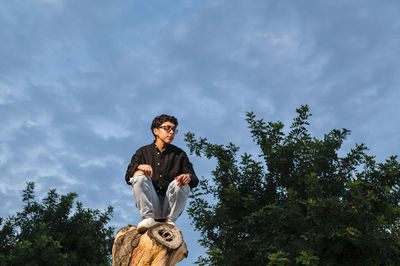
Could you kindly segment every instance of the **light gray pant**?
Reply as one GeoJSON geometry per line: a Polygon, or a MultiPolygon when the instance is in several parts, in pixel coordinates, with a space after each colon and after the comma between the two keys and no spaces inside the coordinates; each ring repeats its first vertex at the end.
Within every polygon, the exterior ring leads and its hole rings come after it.
{"type": "Polygon", "coordinates": [[[149,218],[151,217],[157,219],[169,219],[175,222],[183,211],[190,191],[189,185],[182,186],[178,186],[176,180],[170,183],[167,189],[165,197],[158,196],[153,186],[151,178],[143,174],[133,176],[130,180],[132,184],[134,196],[136,201],[136,205],[140,213],[141,219],[149,218]]]}

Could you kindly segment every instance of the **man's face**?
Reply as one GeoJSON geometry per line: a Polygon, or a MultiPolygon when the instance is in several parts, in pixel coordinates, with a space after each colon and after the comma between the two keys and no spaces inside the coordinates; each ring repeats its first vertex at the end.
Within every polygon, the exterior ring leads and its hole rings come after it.
{"type": "Polygon", "coordinates": [[[175,124],[171,123],[173,122],[166,121],[168,122],[165,122],[158,128],[153,129],[153,131],[157,138],[164,142],[164,143],[169,144],[172,142],[175,136],[176,130],[175,124]]]}

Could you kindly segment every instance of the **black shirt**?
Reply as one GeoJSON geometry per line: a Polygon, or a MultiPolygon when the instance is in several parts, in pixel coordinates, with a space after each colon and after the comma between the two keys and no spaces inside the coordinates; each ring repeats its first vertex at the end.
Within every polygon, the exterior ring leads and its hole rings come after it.
{"type": "Polygon", "coordinates": [[[194,172],[193,167],[184,151],[176,146],[168,144],[163,152],[160,152],[154,141],[153,143],[142,147],[136,151],[136,152],[132,157],[130,164],[128,166],[125,177],[126,182],[130,184],[129,180],[138,169],[136,168],[142,164],[150,164],[153,170],[152,182],[157,194],[164,195],[170,182],[171,182],[178,176],[182,174],[191,174],[191,180],[188,185],[192,188],[198,185],[198,179],[194,172]]]}

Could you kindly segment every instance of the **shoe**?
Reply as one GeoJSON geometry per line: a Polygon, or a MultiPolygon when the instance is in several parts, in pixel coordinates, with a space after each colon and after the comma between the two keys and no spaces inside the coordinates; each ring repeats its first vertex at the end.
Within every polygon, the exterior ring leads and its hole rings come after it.
{"type": "Polygon", "coordinates": [[[145,231],[152,226],[156,224],[155,220],[153,219],[155,218],[147,218],[143,220],[138,224],[137,229],[139,233],[141,233],[145,231]]]}
{"type": "Polygon", "coordinates": [[[168,220],[167,218],[166,223],[169,224],[173,226],[176,226],[174,221],[173,221],[169,219],[168,220]]]}

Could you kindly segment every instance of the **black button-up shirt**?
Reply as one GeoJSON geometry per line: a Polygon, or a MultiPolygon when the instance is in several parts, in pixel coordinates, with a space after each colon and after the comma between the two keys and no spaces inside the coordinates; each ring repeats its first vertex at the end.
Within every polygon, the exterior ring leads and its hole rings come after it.
{"type": "Polygon", "coordinates": [[[198,185],[198,179],[194,172],[193,167],[184,151],[176,146],[168,144],[163,152],[159,151],[158,147],[153,143],[142,147],[136,151],[136,152],[132,157],[130,164],[128,166],[125,177],[126,182],[130,184],[129,180],[138,169],[136,168],[142,164],[150,164],[153,170],[152,182],[157,194],[164,195],[170,182],[171,182],[178,176],[182,174],[191,174],[191,180],[188,185],[192,188],[198,185]]]}

